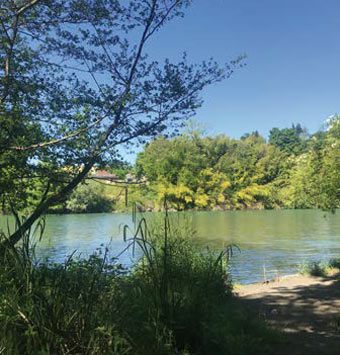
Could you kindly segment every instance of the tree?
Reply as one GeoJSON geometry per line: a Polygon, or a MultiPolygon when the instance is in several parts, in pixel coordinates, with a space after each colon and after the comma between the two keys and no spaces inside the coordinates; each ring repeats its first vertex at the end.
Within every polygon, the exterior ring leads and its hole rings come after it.
{"type": "Polygon", "coordinates": [[[260,137],[260,135],[258,131],[256,130],[250,133],[246,133],[244,134],[239,138],[242,140],[244,140],[251,136],[258,137],[260,137]]]}
{"type": "Polygon", "coordinates": [[[175,207],[179,209],[196,208],[202,209],[211,208],[221,209],[254,207],[261,208],[272,208],[280,205],[276,194],[280,187],[280,180],[286,173],[287,168],[286,164],[287,158],[285,154],[275,147],[266,143],[264,138],[259,135],[250,135],[239,140],[229,138],[223,135],[212,137],[195,134],[184,134],[171,140],[160,137],[149,144],[137,157],[136,168],[140,176],[146,176],[150,190],[156,191],[162,196],[167,195],[170,201],[175,202],[175,207]]]}
{"type": "Polygon", "coordinates": [[[204,87],[228,77],[242,58],[231,62],[222,69],[212,60],[196,65],[189,64],[185,54],[179,63],[172,63],[168,60],[161,64],[145,55],[145,47],[157,32],[173,18],[183,15],[183,10],[190,4],[191,0],[132,0],[128,1],[108,0],[4,0],[0,6],[0,112],[1,132],[0,149],[2,166],[0,178],[2,200],[14,211],[26,197],[32,180],[39,179],[44,187],[39,200],[21,227],[10,236],[6,244],[13,245],[19,241],[26,230],[50,207],[63,201],[87,175],[93,166],[117,157],[117,146],[143,143],[146,139],[166,130],[176,132],[185,118],[191,117],[202,102],[199,94],[204,87]]]}
{"type": "Polygon", "coordinates": [[[291,208],[311,208],[317,206],[315,203],[313,189],[313,179],[318,173],[313,169],[312,162],[312,153],[307,154],[302,154],[294,158],[290,158],[292,167],[288,170],[289,177],[280,192],[280,197],[286,207],[291,208]]]}
{"type": "Polygon", "coordinates": [[[319,190],[319,207],[334,211],[335,209],[340,207],[340,180],[339,176],[340,166],[340,116],[332,116],[327,123],[327,136],[323,145],[320,151],[314,153],[315,156],[314,161],[314,168],[317,173],[319,178],[314,183],[315,189],[319,190]]]}
{"type": "Polygon", "coordinates": [[[282,129],[274,128],[270,131],[269,139],[269,143],[275,146],[281,150],[289,154],[301,154],[305,150],[306,146],[306,139],[307,134],[306,129],[302,129],[300,124],[295,125],[293,124],[291,128],[286,128],[282,129]]]}

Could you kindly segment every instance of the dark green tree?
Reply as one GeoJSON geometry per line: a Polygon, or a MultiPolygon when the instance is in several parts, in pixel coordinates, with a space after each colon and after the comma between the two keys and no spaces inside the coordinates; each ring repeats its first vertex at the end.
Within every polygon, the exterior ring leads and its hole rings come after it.
{"type": "Polygon", "coordinates": [[[306,150],[306,134],[307,136],[306,130],[302,129],[301,124],[294,125],[294,123],[291,128],[283,128],[285,129],[274,128],[270,130],[269,139],[269,143],[273,145],[290,155],[293,154],[299,154],[306,150]]]}

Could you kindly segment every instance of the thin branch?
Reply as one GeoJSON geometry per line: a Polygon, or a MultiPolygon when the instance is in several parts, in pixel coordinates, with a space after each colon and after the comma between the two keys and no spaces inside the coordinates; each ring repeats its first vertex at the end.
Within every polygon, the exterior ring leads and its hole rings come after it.
{"type": "Polygon", "coordinates": [[[66,136],[61,137],[61,138],[42,143],[34,144],[30,146],[25,147],[21,146],[7,147],[2,147],[2,149],[9,150],[24,151],[41,148],[43,147],[52,145],[57,144],[61,142],[78,136],[92,128],[101,122],[105,117],[105,115],[90,125],[71,134],[66,136]]]}
{"type": "Polygon", "coordinates": [[[104,98],[105,96],[101,87],[95,76],[88,63],[85,57],[85,51],[83,51],[83,59],[88,69],[88,71],[94,81],[100,92],[103,96],[104,98]]]}
{"type": "Polygon", "coordinates": [[[85,180],[91,180],[101,184],[114,187],[116,186],[135,185],[141,185],[146,184],[145,182],[141,182],[135,181],[137,182],[130,181],[130,182],[122,180],[113,180],[114,184],[110,183],[106,183],[100,180],[106,180],[104,179],[99,179],[98,177],[94,177],[88,176],[90,177],[86,177],[85,180]]]}
{"type": "Polygon", "coordinates": [[[110,62],[113,69],[115,73],[122,82],[124,84],[126,84],[126,80],[121,74],[116,67],[116,66],[112,59],[110,54],[109,54],[107,49],[103,42],[102,38],[97,28],[94,23],[91,22],[92,25],[95,30],[100,41],[101,46],[108,59],[110,62]]]}
{"type": "Polygon", "coordinates": [[[170,7],[166,7],[166,11],[162,18],[154,27],[149,33],[147,37],[148,38],[154,34],[154,32],[162,26],[169,15],[175,7],[179,4],[181,0],[176,0],[170,7]]]}
{"type": "Polygon", "coordinates": [[[131,68],[130,74],[127,85],[127,93],[130,89],[130,87],[134,76],[136,71],[137,65],[139,61],[143,51],[145,43],[148,37],[148,32],[151,26],[153,19],[155,15],[155,11],[157,0],[153,0],[153,3],[148,20],[147,19],[146,25],[141,38],[138,49],[135,59],[131,68]]]}
{"type": "Polygon", "coordinates": [[[18,29],[18,23],[19,19],[17,15],[16,15],[14,19],[13,27],[12,32],[12,37],[8,39],[8,44],[7,46],[8,50],[5,61],[5,74],[4,83],[5,81],[3,95],[0,100],[0,103],[3,103],[6,99],[9,94],[10,79],[11,63],[13,52],[14,45],[17,37],[18,29]]]}
{"type": "Polygon", "coordinates": [[[127,137],[124,138],[117,142],[115,142],[108,146],[107,149],[109,149],[121,144],[123,144],[140,136],[142,136],[153,130],[155,128],[162,122],[165,121],[169,114],[173,112],[177,105],[186,100],[190,97],[194,95],[202,89],[202,84],[194,89],[190,92],[184,97],[177,101],[176,102],[171,108],[161,115],[159,115],[159,119],[155,121],[152,125],[143,129],[135,131],[135,132],[127,137]]]}
{"type": "Polygon", "coordinates": [[[31,8],[38,4],[38,3],[42,1],[43,0],[33,0],[31,1],[17,10],[16,15],[19,16],[30,9],[31,8]]]}
{"type": "Polygon", "coordinates": [[[43,203],[46,199],[51,186],[51,182],[50,179],[47,183],[47,186],[43,195],[41,199],[40,203],[43,203]]]}
{"type": "Polygon", "coordinates": [[[9,41],[10,43],[11,39],[4,23],[0,17],[0,22],[2,27],[4,31],[8,41],[9,41]]]}

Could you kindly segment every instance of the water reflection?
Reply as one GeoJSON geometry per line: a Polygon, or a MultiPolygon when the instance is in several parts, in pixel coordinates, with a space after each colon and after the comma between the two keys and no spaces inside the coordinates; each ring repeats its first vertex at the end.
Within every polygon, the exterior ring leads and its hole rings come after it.
{"type": "MultiPolygon", "coordinates": [[[[236,252],[231,262],[231,270],[233,278],[236,282],[244,283],[263,280],[265,270],[266,278],[272,278],[278,275],[289,274],[297,272],[299,264],[308,260],[327,260],[332,257],[340,257],[340,211],[333,215],[316,210],[280,210],[278,211],[239,211],[217,212],[191,212],[185,213],[186,218],[192,221],[192,225],[197,232],[197,243],[201,245],[208,245],[212,248],[220,248],[230,243],[235,243],[242,249],[241,253],[236,252]]],[[[90,215],[52,215],[47,217],[47,224],[44,237],[38,245],[37,254],[40,258],[48,256],[52,260],[60,262],[65,260],[72,252],[86,257],[96,249],[110,243],[111,256],[117,255],[125,246],[122,236],[122,225],[127,224],[132,227],[131,215],[127,214],[92,214],[90,215]]],[[[129,265],[133,259],[130,251],[120,256],[120,261],[124,264],[129,265]]],[[[0,220],[0,227],[6,228],[6,218],[2,216],[0,220]]],[[[160,217],[151,213],[145,214],[149,220],[160,217]]]]}

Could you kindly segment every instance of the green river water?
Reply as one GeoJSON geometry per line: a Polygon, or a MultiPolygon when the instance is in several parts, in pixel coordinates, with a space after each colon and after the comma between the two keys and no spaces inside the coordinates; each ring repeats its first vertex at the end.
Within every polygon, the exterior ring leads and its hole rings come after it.
{"type": "MultiPolygon", "coordinates": [[[[231,261],[231,272],[234,282],[245,283],[264,280],[264,269],[267,279],[273,278],[277,275],[293,274],[297,272],[300,264],[310,261],[327,260],[333,257],[340,257],[340,210],[333,214],[315,210],[271,210],[269,211],[238,211],[216,212],[188,212],[184,213],[196,231],[197,244],[219,249],[230,243],[236,243],[240,248],[242,252],[236,252],[231,261]]],[[[37,258],[49,257],[53,261],[62,262],[73,252],[86,257],[99,247],[109,245],[112,256],[118,255],[125,246],[122,236],[122,225],[127,224],[133,227],[130,214],[81,214],[77,215],[51,215],[46,218],[46,227],[43,239],[37,245],[37,258]]],[[[120,260],[123,264],[127,265],[133,262],[133,254],[129,251],[120,256],[120,260]]],[[[7,218],[0,215],[0,227],[5,228],[7,218]]],[[[149,213],[144,215],[149,219],[154,218],[155,214],[149,213]]]]}

